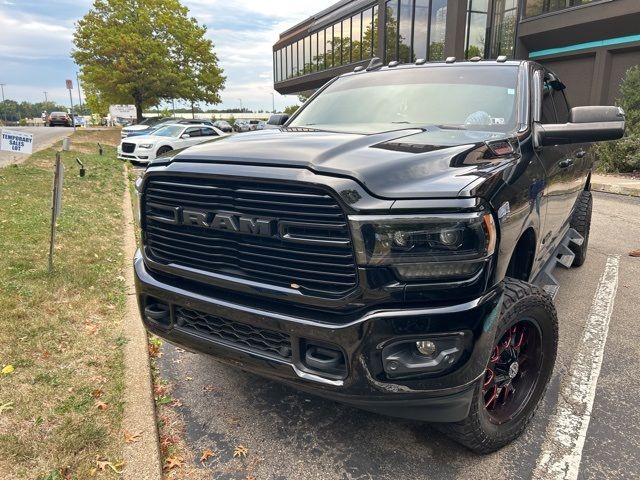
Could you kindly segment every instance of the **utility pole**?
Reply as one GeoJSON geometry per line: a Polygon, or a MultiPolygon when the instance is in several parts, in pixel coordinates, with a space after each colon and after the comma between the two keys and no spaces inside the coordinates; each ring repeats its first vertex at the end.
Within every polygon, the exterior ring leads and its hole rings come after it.
{"type": "Polygon", "coordinates": [[[271,92],[272,100],[272,113],[276,113],[275,106],[275,99],[274,94],[275,93],[271,92]]]}
{"type": "Polygon", "coordinates": [[[47,96],[48,92],[46,91],[42,92],[44,93],[45,99],[45,103],[48,103],[48,98],[47,96]]]}
{"type": "Polygon", "coordinates": [[[6,122],[6,118],[5,107],[4,86],[7,84],[0,83],[0,87],[2,98],[2,109],[3,121],[6,122]]]}
{"type": "Polygon", "coordinates": [[[243,108],[242,99],[240,98],[238,99],[240,103],[240,110],[242,114],[243,108]]]}
{"type": "Polygon", "coordinates": [[[79,114],[82,114],[83,112],[82,100],[80,87],[80,83],[79,76],[78,72],[76,72],[77,85],[79,101],[79,114]]]}

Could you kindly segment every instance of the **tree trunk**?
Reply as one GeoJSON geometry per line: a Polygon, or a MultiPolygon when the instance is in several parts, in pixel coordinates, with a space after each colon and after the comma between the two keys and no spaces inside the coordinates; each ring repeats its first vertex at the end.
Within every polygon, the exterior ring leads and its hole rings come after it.
{"type": "Polygon", "coordinates": [[[137,122],[140,123],[143,119],[143,113],[142,102],[137,100],[136,99],[135,104],[136,110],[137,122]]]}

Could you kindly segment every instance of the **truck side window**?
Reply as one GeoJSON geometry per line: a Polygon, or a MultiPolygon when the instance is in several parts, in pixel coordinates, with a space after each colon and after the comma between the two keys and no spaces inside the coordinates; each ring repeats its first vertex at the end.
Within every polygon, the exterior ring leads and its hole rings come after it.
{"type": "Polygon", "coordinates": [[[554,90],[553,95],[554,104],[555,106],[558,119],[558,123],[568,123],[569,119],[569,106],[565,95],[564,90],[554,90]]]}
{"type": "Polygon", "coordinates": [[[549,124],[558,123],[557,118],[556,109],[554,103],[553,94],[554,96],[554,90],[550,83],[549,83],[546,78],[543,84],[542,100],[541,124],[549,124]]]}

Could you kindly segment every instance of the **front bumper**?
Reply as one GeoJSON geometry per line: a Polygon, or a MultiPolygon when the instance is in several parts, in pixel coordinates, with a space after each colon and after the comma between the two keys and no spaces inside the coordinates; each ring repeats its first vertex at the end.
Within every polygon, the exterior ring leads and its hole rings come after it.
{"type": "Polygon", "coordinates": [[[139,251],[134,260],[136,287],[142,318],[147,329],[157,335],[191,350],[207,353],[226,363],[293,386],[311,393],[378,413],[417,420],[440,422],[460,421],[468,415],[476,382],[483,376],[495,335],[495,323],[501,302],[501,285],[495,288],[482,297],[465,303],[434,307],[403,309],[378,309],[363,313],[359,318],[340,325],[317,321],[313,318],[288,315],[249,305],[226,301],[223,290],[205,294],[185,289],[182,281],[148,270],[139,251]],[[387,377],[382,366],[382,350],[389,341],[457,331],[464,327],[472,339],[463,357],[443,374],[398,380],[387,377]],[[277,358],[241,344],[232,344],[201,332],[184,328],[175,322],[177,308],[186,308],[233,322],[290,336],[292,353],[289,359],[277,358]],[[310,369],[301,358],[301,348],[310,342],[328,345],[343,352],[346,366],[345,374],[339,378],[310,369]],[[144,313],[149,299],[159,299],[169,307],[171,321],[162,325],[144,313]]]}
{"type": "Polygon", "coordinates": [[[128,160],[136,162],[149,162],[155,157],[153,154],[153,150],[150,150],[142,152],[124,153],[120,147],[118,147],[117,152],[117,158],[123,160],[128,160]]]}

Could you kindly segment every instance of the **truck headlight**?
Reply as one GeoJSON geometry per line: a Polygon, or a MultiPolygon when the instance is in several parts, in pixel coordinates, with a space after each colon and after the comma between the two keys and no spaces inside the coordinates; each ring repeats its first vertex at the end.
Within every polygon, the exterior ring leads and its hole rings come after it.
{"type": "Polygon", "coordinates": [[[405,280],[451,280],[468,278],[480,271],[487,257],[493,254],[496,244],[496,230],[492,215],[486,212],[473,212],[473,213],[417,215],[391,215],[387,216],[367,215],[350,216],[349,220],[352,231],[358,264],[362,266],[391,266],[398,276],[405,280]]]}

